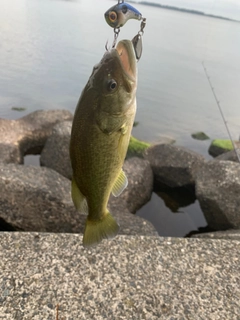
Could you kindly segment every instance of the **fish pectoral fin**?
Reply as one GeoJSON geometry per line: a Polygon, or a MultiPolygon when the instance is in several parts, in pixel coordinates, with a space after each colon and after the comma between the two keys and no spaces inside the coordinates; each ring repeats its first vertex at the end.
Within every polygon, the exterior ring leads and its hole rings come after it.
{"type": "Polygon", "coordinates": [[[112,194],[116,197],[118,197],[123,191],[127,186],[128,184],[128,180],[123,170],[121,168],[121,171],[115,182],[112,190],[112,194]]]}
{"type": "Polygon", "coordinates": [[[107,211],[106,212],[101,219],[95,220],[87,219],[83,238],[83,246],[85,247],[89,247],[95,245],[99,243],[104,239],[109,239],[114,237],[118,234],[119,226],[111,214],[107,211]]]}
{"type": "Polygon", "coordinates": [[[122,134],[123,135],[124,135],[128,132],[128,128],[127,123],[124,123],[120,129],[122,134]]]}
{"type": "Polygon", "coordinates": [[[81,192],[78,187],[74,178],[73,176],[72,180],[71,193],[73,202],[76,209],[81,212],[88,213],[88,207],[87,202],[85,197],[81,192]]]}

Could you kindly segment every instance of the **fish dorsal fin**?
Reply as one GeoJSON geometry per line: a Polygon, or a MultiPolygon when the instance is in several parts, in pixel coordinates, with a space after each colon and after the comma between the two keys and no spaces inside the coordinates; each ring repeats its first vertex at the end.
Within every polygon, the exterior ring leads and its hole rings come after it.
{"type": "Polygon", "coordinates": [[[71,193],[73,202],[76,209],[80,212],[84,213],[88,213],[88,207],[86,199],[79,189],[75,181],[74,176],[72,179],[72,186],[71,193]]]}
{"type": "Polygon", "coordinates": [[[121,171],[115,182],[112,190],[112,194],[116,197],[118,197],[123,191],[127,186],[128,184],[128,180],[123,170],[121,168],[121,171]]]}

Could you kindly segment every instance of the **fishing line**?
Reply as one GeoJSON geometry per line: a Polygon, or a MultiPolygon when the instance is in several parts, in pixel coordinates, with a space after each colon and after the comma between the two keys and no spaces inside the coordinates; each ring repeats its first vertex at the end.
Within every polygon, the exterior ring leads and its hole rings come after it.
{"type": "MultiPolygon", "coordinates": [[[[209,19],[209,21],[210,25],[206,34],[205,40],[203,46],[203,57],[202,66],[206,77],[210,86],[213,95],[216,102],[223,121],[227,130],[229,136],[238,160],[240,164],[240,156],[237,151],[237,148],[234,143],[232,136],[228,127],[227,122],[224,116],[222,108],[216,94],[206,67],[205,64],[204,60],[206,60],[206,55],[209,48],[208,47],[209,40],[213,30],[213,25],[214,21],[212,19],[214,18],[209,19]]],[[[212,2],[212,7],[211,5],[210,13],[212,13],[216,5],[216,0],[212,2]]],[[[185,188],[191,193],[193,193],[192,190],[191,190],[186,187],[185,188]]],[[[185,209],[184,211],[187,215],[189,211],[185,209]]],[[[207,226],[202,228],[204,229],[209,227],[207,226]]],[[[203,227],[199,227],[197,229],[199,230],[203,227]]],[[[184,236],[188,238],[188,235],[184,236]]],[[[194,192],[195,198],[196,196],[194,192]]],[[[181,210],[181,206],[179,209],[181,210]]]]}
{"type": "Polygon", "coordinates": [[[212,92],[217,105],[219,110],[224,123],[226,128],[231,141],[235,151],[237,157],[240,164],[240,156],[237,151],[237,146],[235,144],[229,129],[226,121],[221,107],[220,102],[218,99],[213,86],[211,82],[211,80],[209,76],[206,68],[204,64],[204,61],[202,61],[202,65],[206,76],[210,86],[212,92]]]}
{"type": "MultiPolygon", "coordinates": [[[[206,60],[206,53],[208,49],[207,43],[212,32],[212,23],[210,28],[209,26],[209,31],[206,36],[204,45],[205,49],[203,56],[202,66],[206,77],[210,86],[210,88],[214,97],[214,99],[217,105],[222,118],[224,124],[226,128],[227,132],[232,144],[236,155],[239,162],[240,164],[240,156],[237,150],[237,147],[234,141],[229,128],[228,126],[228,122],[227,122],[223,112],[223,110],[218,99],[214,88],[209,75],[204,61],[206,60]]],[[[210,10],[211,14],[216,5],[216,0],[212,2],[212,6],[210,10]]],[[[210,20],[209,23],[210,25],[210,22],[213,20],[210,20]]]]}

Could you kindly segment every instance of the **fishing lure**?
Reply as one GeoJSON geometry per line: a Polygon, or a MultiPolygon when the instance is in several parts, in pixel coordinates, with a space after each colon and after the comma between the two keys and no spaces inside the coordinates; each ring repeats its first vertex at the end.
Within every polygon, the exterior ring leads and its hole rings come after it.
{"type": "Polygon", "coordinates": [[[130,19],[142,20],[142,15],[139,11],[129,4],[127,3],[122,2],[118,2],[118,4],[112,7],[108,10],[106,12],[104,15],[107,23],[113,28],[119,28],[121,27],[130,19]]]}
{"type": "Polygon", "coordinates": [[[140,29],[138,33],[132,40],[133,45],[135,52],[137,62],[141,58],[142,52],[142,38],[146,24],[146,18],[143,18],[141,13],[135,8],[129,4],[128,3],[124,3],[124,0],[118,0],[118,4],[114,6],[113,6],[105,12],[104,16],[107,23],[113,28],[114,28],[114,40],[112,46],[112,48],[114,48],[116,44],[120,29],[129,19],[133,19],[140,20],[141,22],[140,29]]]}

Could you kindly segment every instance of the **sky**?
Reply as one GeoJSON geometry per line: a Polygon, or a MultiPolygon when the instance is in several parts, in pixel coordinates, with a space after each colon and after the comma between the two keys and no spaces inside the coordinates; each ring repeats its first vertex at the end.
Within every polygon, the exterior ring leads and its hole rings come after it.
{"type": "Polygon", "coordinates": [[[238,20],[240,20],[240,0],[148,0],[146,1],[153,2],[154,2],[167,5],[197,10],[216,15],[218,15],[238,20]]]}

